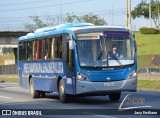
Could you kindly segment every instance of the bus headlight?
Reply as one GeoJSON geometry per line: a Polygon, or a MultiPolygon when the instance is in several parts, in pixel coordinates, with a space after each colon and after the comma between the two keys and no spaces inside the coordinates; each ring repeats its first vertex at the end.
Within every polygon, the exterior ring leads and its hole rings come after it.
{"type": "Polygon", "coordinates": [[[80,80],[87,80],[88,78],[86,76],[79,72],[77,72],[77,79],[80,80]]]}
{"type": "Polygon", "coordinates": [[[130,79],[137,77],[137,70],[135,70],[131,72],[128,77],[130,79]]]}

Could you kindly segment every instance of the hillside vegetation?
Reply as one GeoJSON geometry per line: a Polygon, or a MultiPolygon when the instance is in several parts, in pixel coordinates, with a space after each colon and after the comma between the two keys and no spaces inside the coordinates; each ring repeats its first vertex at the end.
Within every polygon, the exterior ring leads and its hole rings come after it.
{"type": "MultiPolygon", "coordinates": [[[[160,34],[142,34],[139,32],[135,32],[135,37],[137,44],[137,48],[138,64],[138,70],[144,67],[155,67],[151,64],[150,59],[153,55],[159,55],[160,57],[160,34]]],[[[14,54],[8,54],[4,55],[0,55],[0,65],[2,65],[5,59],[6,60],[14,60],[14,54]]]]}
{"type": "Polygon", "coordinates": [[[138,69],[145,67],[155,67],[151,64],[150,59],[153,55],[159,55],[160,57],[160,34],[141,34],[140,32],[136,32],[135,34],[135,38],[137,43],[137,48],[138,64],[138,69]]]}
{"type": "Polygon", "coordinates": [[[136,32],[135,34],[135,38],[137,42],[137,50],[138,56],[145,55],[155,55],[160,54],[160,34],[147,34],[149,35],[145,34],[141,34],[140,32],[136,32]]]}
{"type": "Polygon", "coordinates": [[[15,58],[14,54],[3,54],[5,55],[0,55],[0,65],[4,65],[4,61],[7,60],[15,60],[15,58]]]}

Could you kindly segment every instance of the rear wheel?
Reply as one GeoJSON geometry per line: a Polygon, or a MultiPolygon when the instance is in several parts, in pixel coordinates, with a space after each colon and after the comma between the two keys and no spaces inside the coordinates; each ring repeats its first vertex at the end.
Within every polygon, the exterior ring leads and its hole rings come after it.
{"type": "Polygon", "coordinates": [[[121,94],[121,92],[117,92],[119,93],[113,93],[109,94],[110,101],[119,101],[121,94]]]}
{"type": "Polygon", "coordinates": [[[59,88],[59,98],[62,103],[67,103],[69,100],[69,96],[70,95],[66,94],[65,93],[64,83],[62,79],[61,79],[59,83],[58,90],[59,88]]]}
{"type": "Polygon", "coordinates": [[[45,98],[46,94],[45,92],[41,91],[40,93],[40,97],[45,98]]]}
{"type": "Polygon", "coordinates": [[[39,98],[40,97],[40,93],[34,89],[34,83],[32,79],[30,81],[30,93],[33,99],[34,98],[39,98]]]}

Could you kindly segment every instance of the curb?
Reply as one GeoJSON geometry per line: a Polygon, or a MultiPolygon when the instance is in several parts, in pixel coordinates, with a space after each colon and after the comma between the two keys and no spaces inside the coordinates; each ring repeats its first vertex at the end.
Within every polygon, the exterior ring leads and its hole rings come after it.
{"type": "Polygon", "coordinates": [[[142,89],[138,89],[138,91],[142,91],[153,92],[160,92],[160,89],[148,88],[140,88],[142,89]]]}
{"type": "Polygon", "coordinates": [[[0,83],[5,83],[5,81],[0,81],[0,83]]]}

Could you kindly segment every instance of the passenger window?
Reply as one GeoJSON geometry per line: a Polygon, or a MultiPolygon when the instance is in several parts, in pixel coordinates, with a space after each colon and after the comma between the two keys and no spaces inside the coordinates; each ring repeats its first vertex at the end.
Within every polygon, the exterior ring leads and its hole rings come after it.
{"type": "Polygon", "coordinates": [[[45,54],[44,58],[47,59],[51,59],[51,56],[53,60],[54,55],[53,57],[54,54],[52,50],[53,46],[53,38],[47,38],[49,39],[45,39],[45,45],[44,54],[45,52],[44,56],[45,54]]]}
{"type": "Polygon", "coordinates": [[[26,60],[26,42],[20,42],[19,45],[19,61],[23,61],[26,60]]]}
{"type": "Polygon", "coordinates": [[[62,36],[56,36],[54,42],[54,46],[55,58],[60,58],[61,60],[62,56],[62,36]]]}
{"type": "Polygon", "coordinates": [[[33,41],[28,41],[27,44],[27,60],[33,60],[34,53],[33,50],[34,49],[33,46],[33,41]]]}
{"type": "Polygon", "coordinates": [[[67,58],[68,55],[67,55],[69,51],[69,45],[67,45],[67,42],[69,44],[69,40],[71,40],[70,36],[68,35],[70,34],[64,34],[62,37],[62,59],[67,60],[68,60],[68,56],[67,58]]]}
{"type": "Polygon", "coordinates": [[[39,40],[38,43],[39,41],[39,54],[38,52],[39,56],[38,54],[38,59],[42,59],[43,57],[43,49],[44,45],[43,40],[39,40]]]}
{"type": "Polygon", "coordinates": [[[35,60],[39,59],[38,55],[39,57],[39,44],[38,40],[35,40],[35,60]]]}

